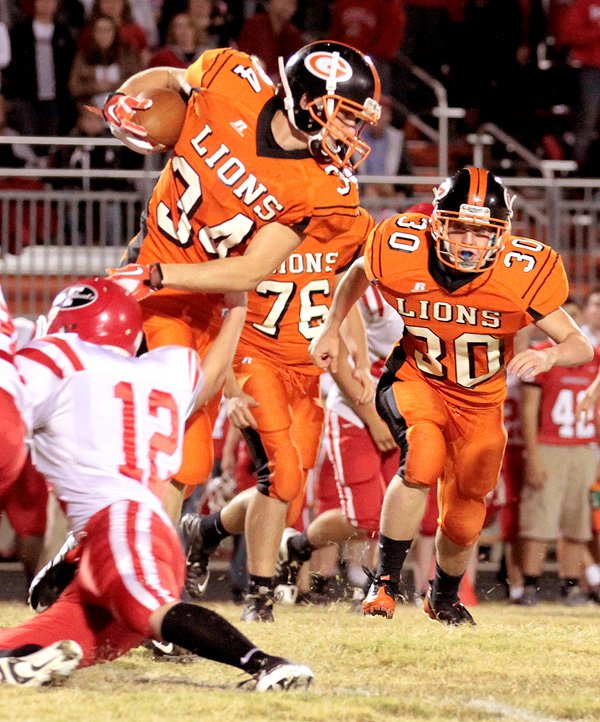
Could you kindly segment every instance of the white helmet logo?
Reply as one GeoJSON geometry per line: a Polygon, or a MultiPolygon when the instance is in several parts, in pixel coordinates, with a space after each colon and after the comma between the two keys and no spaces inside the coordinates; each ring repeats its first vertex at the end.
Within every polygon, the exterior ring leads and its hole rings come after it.
{"type": "Polygon", "coordinates": [[[98,295],[97,291],[92,287],[85,285],[79,285],[66,288],[58,294],[53,303],[53,307],[63,309],[76,308],[89,305],[97,299],[98,295]]]}
{"type": "MultiPolygon", "coordinates": [[[[324,80],[330,80],[331,74],[333,54],[331,52],[320,51],[311,53],[305,58],[304,63],[305,67],[314,75],[324,80]]],[[[352,77],[352,69],[349,63],[337,54],[337,63],[335,75],[335,82],[344,82],[348,80],[352,77]]]]}

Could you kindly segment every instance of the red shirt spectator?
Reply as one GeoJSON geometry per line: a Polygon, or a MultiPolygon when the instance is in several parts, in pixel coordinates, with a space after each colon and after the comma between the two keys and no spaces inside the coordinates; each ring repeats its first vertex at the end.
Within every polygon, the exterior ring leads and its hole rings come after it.
{"type": "Polygon", "coordinates": [[[238,48],[243,51],[257,56],[263,61],[267,73],[275,82],[279,80],[278,57],[281,56],[286,59],[304,45],[306,41],[301,31],[290,22],[297,8],[297,0],[270,0],[266,6],[266,12],[258,13],[251,17],[244,23],[237,42],[238,48]]]}
{"type": "MultiPolygon", "coordinates": [[[[560,445],[585,445],[597,440],[597,433],[594,421],[579,420],[574,413],[578,398],[592,382],[598,373],[600,361],[600,352],[596,348],[593,360],[576,368],[556,367],[547,372],[537,375],[531,383],[542,388],[541,406],[539,415],[538,442],[543,444],[560,445]]],[[[532,347],[539,349],[547,348],[555,344],[551,341],[542,341],[532,347]]]]}
{"type": "Polygon", "coordinates": [[[133,21],[129,0],[95,0],[87,23],[82,29],[78,39],[78,49],[84,48],[90,40],[92,24],[99,15],[105,15],[113,19],[118,28],[119,36],[124,44],[134,50],[145,52],[148,48],[148,40],[144,29],[133,21]]]}
{"type": "Polygon", "coordinates": [[[329,34],[330,39],[346,43],[379,60],[388,61],[393,60],[403,41],[405,28],[404,0],[336,0],[332,10],[332,22],[329,34]]]}
{"type": "Polygon", "coordinates": [[[600,67],[600,2],[596,0],[575,0],[563,14],[559,37],[560,44],[571,47],[570,53],[571,58],[585,66],[600,67]]]}
{"type": "Polygon", "coordinates": [[[205,50],[218,47],[217,42],[217,36],[206,33],[202,43],[199,42],[198,33],[193,23],[189,13],[178,13],[172,16],[168,26],[166,38],[166,46],[159,49],[151,58],[148,67],[170,66],[180,68],[186,68],[205,50]]]}

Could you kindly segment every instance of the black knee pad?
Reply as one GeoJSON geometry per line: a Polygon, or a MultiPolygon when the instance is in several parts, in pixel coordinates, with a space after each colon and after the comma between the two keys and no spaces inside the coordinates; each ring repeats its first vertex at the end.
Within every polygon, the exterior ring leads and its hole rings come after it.
{"type": "Polygon", "coordinates": [[[249,450],[257,477],[257,490],[263,495],[268,496],[271,485],[270,478],[270,470],[267,455],[259,433],[254,429],[250,427],[242,428],[242,434],[245,440],[249,450]]]}
{"type": "Polygon", "coordinates": [[[403,477],[408,447],[406,436],[407,429],[407,425],[398,408],[393,393],[393,383],[398,382],[394,375],[387,371],[385,371],[380,379],[376,390],[375,399],[375,403],[376,409],[381,419],[385,422],[401,452],[401,459],[398,474],[403,477]]]}

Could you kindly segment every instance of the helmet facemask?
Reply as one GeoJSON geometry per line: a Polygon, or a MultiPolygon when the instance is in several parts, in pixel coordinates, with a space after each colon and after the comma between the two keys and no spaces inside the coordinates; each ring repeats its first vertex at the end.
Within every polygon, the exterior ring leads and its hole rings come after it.
{"type": "Polygon", "coordinates": [[[314,135],[311,141],[318,140],[322,151],[339,167],[350,166],[354,171],[367,157],[371,151],[370,146],[359,137],[366,124],[376,124],[379,120],[381,109],[379,103],[369,97],[363,106],[359,104],[334,94],[325,96],[309,101],[306,107],[311,116],[322,128],[320,132],[314,135]],[[336,125],[336,120],[341,114],[348,114],[355,117],[355,128],[351,130],[344,126],[343,119],[336,125]],[[351,158],[356,154],[355,160],[351,158]]]}
{"type": "Polygon", "coordinates": [[[476,208],[480,213],[475,214],[464,211],[461,206],[461,211],[438,210],[433,212],[430,223],[432,234],[436,242],[436,249],[438,257],[442,263],[462,272],[481,272],[492,267],[504,245],[506,237],[510,234],[510,221],[497,219],[489,217],[489,208],[476,208]],[[487,245],[477,245],[457,242],[450,239],[448,231],[451,223],[460,223],[489,234],[487,245]]]}

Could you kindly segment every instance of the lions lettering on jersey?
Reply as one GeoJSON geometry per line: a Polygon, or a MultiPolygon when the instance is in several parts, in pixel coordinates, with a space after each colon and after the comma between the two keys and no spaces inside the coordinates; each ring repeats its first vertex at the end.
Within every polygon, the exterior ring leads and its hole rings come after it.
{"type": "Polygon", "coordinates": [[[504,367],[513,355],[513,337],[518,330],[556,310],[567,297],[568,286],[562,261],[553,249],[537,241],[513,236],[509,238],[496,263],[490,270],[467,277],[451,279],[439,271],[426,218],[418,214],[403,214],[383,221],[371,233],[365,251],[365,269],[369,277],[376,282],[385,299],[396,309],[405,322],[405,335],[388,360],[388,369],[403,379],[426,377],[438,392],[458,403],[492,404],[502,401],[506,389],[504,367]]]}

